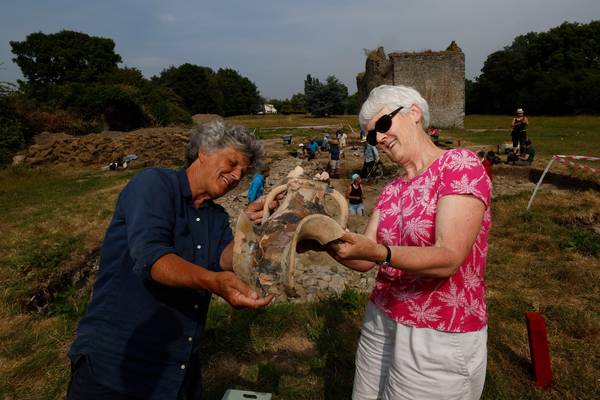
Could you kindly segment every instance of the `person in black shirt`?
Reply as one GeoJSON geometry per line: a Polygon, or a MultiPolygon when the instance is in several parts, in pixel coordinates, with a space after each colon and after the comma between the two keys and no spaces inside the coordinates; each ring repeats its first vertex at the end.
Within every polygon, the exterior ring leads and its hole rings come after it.
{"type": "Polygon", "coordinates": [[[513,151],[516,153],[522,153],[524,149],[527,136],[528,118],[524,114],[524,110],[520,108],[516,110],[516,114],[512,121],[511,127],[512,127],[511,135],[513,146],[513,151]]]}
{"type": "Polygon", "coordinates": [[[364,207],[363,203],[364,197],[361,184],[361,179],[360,175],[356,173],[352,175],[352,183],[348,188],[346,192],[346,197],[349,202],[349,215],[364,215],[364,207]]]}
{"type": "MultiPolygon", "coordinates": [[[[91,301],[83,318],[79,321],[76,338],[69,352],[71,363],[71,376],[67,396],[68,400],[121,399],[201,399],[200,364],[200,343],[211,296],[214,292],[236,308],[254,308],[266,306],[273,297],[261,298],[232,272],[233,240],[227,212],[213,201],[234,188],[263,154],[261,145],[245,128],[222,121],[213,121],[192,129],[187,151],[187,167],[178,171],[161,168],[148,168],[135,175],[120,194],[102,246],[100,264],[91,301]]],[[[264,200],[260,199],[248,206],[244,212],[256,223],[261,219],[264,200]]]]}

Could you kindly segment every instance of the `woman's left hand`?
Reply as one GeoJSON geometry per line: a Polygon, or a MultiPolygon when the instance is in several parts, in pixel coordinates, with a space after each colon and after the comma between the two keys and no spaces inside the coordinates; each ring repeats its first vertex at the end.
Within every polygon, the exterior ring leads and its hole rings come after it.
{"type": "Polygon", "coordinates": [[[365,236],[360,234],[350,232],[346,232],[339,240],[331,243],[328,246],[335,255],[335,256],[341,260],[364,260],[377,262],[381,258],[380,253],[379,245],[365,236]]]}
{"type": "MultiPolygon", "coordinates": [[[[258,224],[262,222],[263,211],[266,197],[263,195],[253,202],[246,207],[245,212],[248,217],[253,224],[258,224]]],[[[279,206],[279,203],[285,194],[281,193],[269,204],[269,209],[271,212],[279,206]]]]}

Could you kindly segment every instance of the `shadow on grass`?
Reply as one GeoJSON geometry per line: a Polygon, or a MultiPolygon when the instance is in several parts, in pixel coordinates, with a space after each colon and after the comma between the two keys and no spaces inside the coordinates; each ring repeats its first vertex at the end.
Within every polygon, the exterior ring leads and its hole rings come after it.
{"type": "Polygon", "coordinates": [[[316,371],[323,379],[323,399],[347,399],[351,397],[355,366],[355,352],[359,338],[361,316],[366,303],[366,297],[355,292],[346,290],[340,297],[333,297],[319,304],[317,308],[324,321],[317,342],[319,353],[323,360],[323,367],[316,371]]]}
{"type": "Polygon", "coordinates": [[[346,399],[351,397],[354,369],[354,356],[360,328],[360,320],[367,298],[352,291],[347,291],[339,296],[334,296],[313,304],[300,305],[280,304],[270,306],[266,309],[235,311],[223,304],[214,304],[211,308],[202,346],[204,391],[206,398],[220,400],[227,389],[236,389],[272,393],[274,399],[346,399]]]}
{"type": "MultiPolygon", "coordinates": [[[[600,182],[584,179],[574,176],[559,174],[549,171],[544,178],[543,183],[551,184],[561,189],[567,189],[571,190],[584,191],[592,189],[600,192],[600,182]]],[[[535,169],[529,169],[529,175],[528,177],[530,182],[537,183],[543,172],[543,170],[535,169]]]]}

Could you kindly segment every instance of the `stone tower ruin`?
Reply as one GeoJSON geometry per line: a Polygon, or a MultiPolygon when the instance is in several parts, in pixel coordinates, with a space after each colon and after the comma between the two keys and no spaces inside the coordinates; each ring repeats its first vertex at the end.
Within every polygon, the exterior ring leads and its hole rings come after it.
{"type": "Polygon", "coordinates": [[[365,71],[357,75],[357,82],[359,102],[363,102],[373,88],[383,84],[412,86],[428,101],[431,117],[430,126],[450,128],[451,127],[464,128],[465,98],[465,79],[464,54],[458,45],[453,41],[445,51],[401,52],[395,52],[386,57],[383,46],[368,53],[365,65],[365,71]]]}

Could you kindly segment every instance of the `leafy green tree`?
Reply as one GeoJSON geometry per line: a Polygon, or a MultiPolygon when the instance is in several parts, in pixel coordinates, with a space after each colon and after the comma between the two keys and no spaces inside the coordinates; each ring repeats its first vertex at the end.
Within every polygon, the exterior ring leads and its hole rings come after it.
{"type": "Polygon", "coordinates": [[[302,93],[297,93],[292,96],[290,100],[290,106],[293,114],[294,113],[306,113],[306,99],[304,94],[302,93]]]}
{"type": "Polygon", "coordinates": [[[65,30],[52,34],[45,34],[41,32],[29,34],[24,41],[9,41],[13,53],[16,57],[12,59],[20,68],[28,83],[36,85],[55,84],[70,82],[92,82],[97,80],[99,76],[117,68],[117,64],[122,61],[120,56],[114,52],[115,44],[112,39],[90,36],[83,33],[65,30]]]}
{"type": "Polygon", "coordinates": [[[10,163],[15,152],[23,148],[31,137],[30,129],[23,123],[22,119],[15,109],[15,100],[16,94],[14,86],[7,82],[0,81],[0,166],[10,163]]]}
{"type": "Polygon", "coordinates": [[[345,114],[355,115],[359,113],[361,104],[359,104],[358,96],[358,92],[348,96],[347,97],[345,101],[345,114]]]}
{"type": "Polygon", "coordinates": [[[335,114],[343,114],[345,110],[345,102],[348,95],[347,87],[340,82],[333,76],[328,77],[325,84],[321,83],[318,78],[313,78],[309,73],[304,83],[305,104],[308,111],[315,116],[323,116],[335,114]]]}
{"type": "Polygon", "coordinates": [[[225,116],[253,114],[258,112],[263,102],[255,84],[247,78],[242,76],[236,71],[232,69],[219,69],[217,73],[217,78],[219,87],[223,95],[223,112],[225,116]]]}
{"type": "Polygon", "coordinates": [[[162,71],[158,77],[153,77],[152,81],[172,89],[176,94],[182,98],[184,106],[190,114],[206,113],[223,114],[224,110],[224,97],[219,85],[219,81],[213,70],[209,68],[186,63],[178,67],[172,66],[162,71]]]}
{"type": "Polygon", "coordinates": [[[274,106],[278,113],[282,113],[282,110],[286,102],[290,102],[287,100],[270,99],[266,102],[269,104],[271,104],[274,106]]]}
{"type": "Polygon", "coordinates": [[[516,37],[511,45],[491,54],[485,62],[481,74],[467,91],[467,112],[490,113],[512,113],[517,107],[524,107],[529,114],[565,114],[600,113],[600,32],[600,21],[593,21],[587,24],[565,22],[559,26],[542,33],[530,33],[516,37]]]}
{"type": "Polygon", "coordinates": [[[301,93],[297,93],[292,96],[291,99],[287,99],[283,100],[273,99],[269,100],[269,103],[274,105],[278,112],[284,114],[302,114],[306,113],[305,100],[305,96],[301,93]]]}
{"type": "Polygon", "coordinates": [[[318,78],[313,78],[309,73],[304,82],[304,93],[306,102],[306,106],[307,110],[313,115],[318,116],[322,116],[326,115],[329,108],[328,104],[324,103],[324,99],[322,95],[324,85],[320,82],[318,78]]]}
{"type": "Polygon", "coordinates": [[[469,79],[465,79],[465,114],[471,114],[476,113],[477,108],[477,104],[475,102],[475,82],[469,79]]]}
{"type": "Polygon", "coordinates": [[[104,75],[101,79],[102,83],[109,85],[119,85],[120,88],[129,88],[133,101],[138,104],[148,119],[138,117],[138,121],[146,121],[147,124],[163,126],[179,123],[187,124],[191,122],[191,116],[185,109],[182,98],[179,96],[170,88],[144,78],[140,70],[133,68],[119,68],[104,75]]]}

